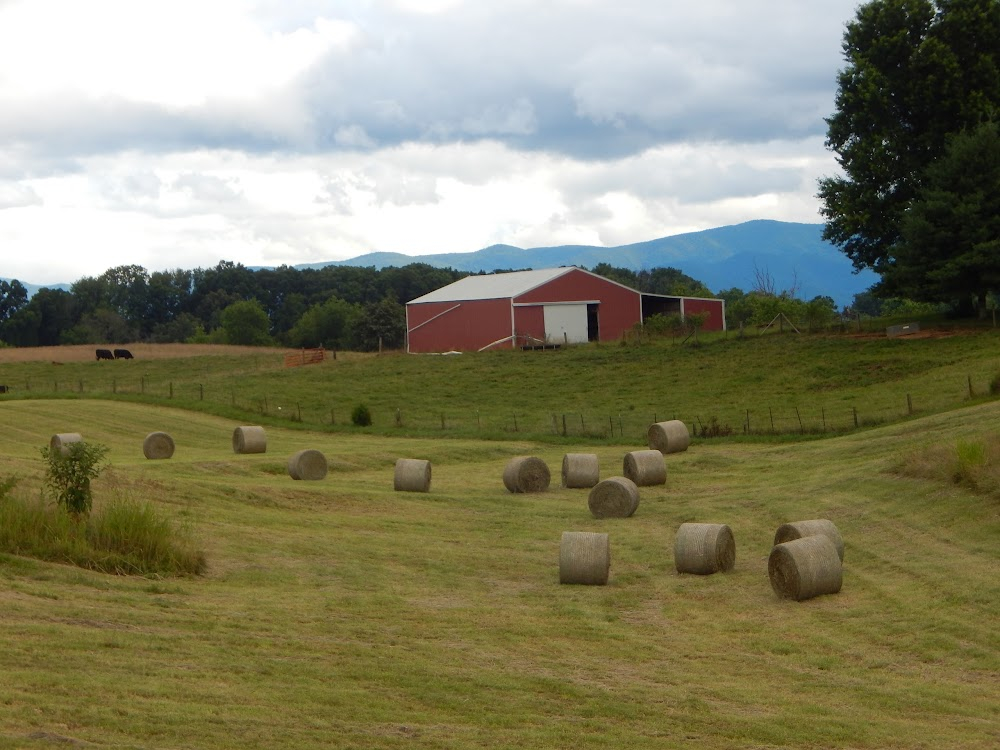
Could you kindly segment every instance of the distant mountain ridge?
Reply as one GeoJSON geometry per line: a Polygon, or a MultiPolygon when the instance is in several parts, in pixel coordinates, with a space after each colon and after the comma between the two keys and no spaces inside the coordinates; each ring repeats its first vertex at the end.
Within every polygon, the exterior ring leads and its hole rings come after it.
{"type": "MultiPolygon", "coordinates": [[[[840,308],[849,305],[854,295],[870,288],[879,278],[873,271],[854,272],[851,262],[838,248],[822,239],[823,225],[762,220],[754,221],[614,247],[567,245],[524,249],[500,243],[474,252],[433,254],[414,256],[391,252],[373,252],[346,260],[295,265],[297,269],[320,268],[331,265],[380,268],[420,263],[472,273],[494,271],[500,269],[548,268],[571,265],[590,269],[602,262],[636,271],[661,267],[673,267],[702,282],[715,293],[736,287],[746,292],[753,289],[759,274],[768,274],[778,291],[794,288],[798,297],[807,300],[819,295],[831,296],[840,308]]],[[[30,296],[41,287],[22,281],[30,296]]],[[[71,284],[52,284],[47,287],[69,289],[71,284]]]]}
{"type": "Polygon", "coordinates": [[[794,288],[798,297],[808,300],[820,295],[831,296],[840,307],[850,304],[855,294],[865,291],[879,279],[871,270],[855,274],[851,262],[837,247],[822,239],[823,225],[762,220],[754,221],[615,247],[568,245],[523,249],[508,245],[495,245],[472,252],[433,254],[415,256],[389,252],[375,252],[342,261],[296,265],[301,269],[335,265],[383,268],[418,263],[472,273],[499,269],[546,268],[571,265],[590,269],[602,262],[636,271],[658,267],[673,267],[702,282],[716,293],[736,287],[750,292],[761,273],[769,275],[778,291],[794,288]]]}

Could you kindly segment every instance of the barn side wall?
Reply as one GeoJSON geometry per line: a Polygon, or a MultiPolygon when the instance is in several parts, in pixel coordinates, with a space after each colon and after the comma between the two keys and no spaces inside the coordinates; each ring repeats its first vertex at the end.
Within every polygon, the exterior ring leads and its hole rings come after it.
{"type": "Polygon", "coordinates": [[[640,294],[636,291],[578,269],[575,269],[537,288],[515,298],[514,303],[534,303],[576,301],[598,301],[599,341],[611,341],[619,339],[623,333],[641,320],[641,309],[640,294]]]}
{"type": "Polygon", "coordinates": [[[518,337],[518,345],[543,342],[545,338],[544,309],[540,304],[530,306],[519,306],[514,308],[515,331],[518,337]]]}
{"type": "Polygon", "coordinates": [[[720,331],[725,330],[724,300],[718,300],[700,299],[692,298],[683,298],[683,309],[685,315],[698,314],[706,311],[709,315],[702,330],[709,331],[720,331]]]}
{"type": "MultiPolygon", "coordinates": [[[[452,351],[474,351],[513,334],[511,304],[509,299],[497,299],[413,304],[406,305],[407,329],[407,352],[422,353],[452,351]]],[[[500,346],[511,347],[510,342],[500,346]]]]}

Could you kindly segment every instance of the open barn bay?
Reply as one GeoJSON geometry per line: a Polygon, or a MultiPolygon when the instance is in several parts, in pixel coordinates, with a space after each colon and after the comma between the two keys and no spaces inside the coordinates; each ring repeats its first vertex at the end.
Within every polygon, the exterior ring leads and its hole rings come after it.
{"type": "MultiPolygon", "coordinates": [[[[316,747],[540,748],[673,747],[991,748],[1000,743],[1000,555],[1000,500],[989,484],[957,483],[932,467],[967,445],[994,445],[1000,403],[984,403],[844,436],[795,444],[697,442],[686,452],[669,456],[667,485],[642,488],[640,506],[632,518],[596,520],[587,512],[587,492],[558,488],[559,465],[572,443],[332,433],[268,426],[266,454],[234,455],[232,419],[153,405],[86,399],[5,400],[0,421],[1,474],[21,477],[15,494],[35,496],[42,482],[39,448],[56,432],[76,431],[109,447],[111,467],[95,483],[95,503],[120,494],[144,499],[189,528],[209,560],[205,576],[163,579],[113,576],[7,554],[0,558],[0,747],[88,746],[149,748],[316,747]],[[795,604],[776,598],[768,582],[767,559],[775,529],[787,520],[830,518],[846,539],[843,591],[795,604]],[[728,523],[737,541],[735,570],[711,576],[677,575],[672,560],[674,530],[685,521],[728,523]],[[559,538],[565,530],[607,532],[612,545],[608,586],[561,586],[558,582],[559,538]],[[502,471],[510,457],[529,454],[545,459],[556,480],[546,493],[514,496],[503,489],[502,471]],[[434,473],[430,493],[393,492],[393,464],[398,457],[430,459],[434,473]],[[302,448],[317,448],[328,457],[331,472],[320,482],[296,482],[287,477],[286,458],[302,448]],[[140,450],[146,433],[169,432],[178,446],[171,460],[147,461],[140,450]]],[[[602,478],[621,473],[623,445],[589,445],[599,455],[602,478]]]]}

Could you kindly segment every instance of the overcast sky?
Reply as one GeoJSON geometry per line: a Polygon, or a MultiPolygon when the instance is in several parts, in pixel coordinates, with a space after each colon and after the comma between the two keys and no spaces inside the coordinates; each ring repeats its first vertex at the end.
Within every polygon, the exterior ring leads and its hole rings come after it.
{"type": "Polygon", "coordinates": [[[0,276],[39,284],[73,281],[128,263],[154,270],[208,268],[225,259],[251,266],[341,260],[375,250],[419,254],[473,251],[498,242],[527,247],[574,243],[613,246],[762,218],[819,223],[816,178],[836,173],[836,162],[824,147],[825,121],[833,109],[843,30],[858,6],[853,0],[383,0],[0,0],[0,276]]]}

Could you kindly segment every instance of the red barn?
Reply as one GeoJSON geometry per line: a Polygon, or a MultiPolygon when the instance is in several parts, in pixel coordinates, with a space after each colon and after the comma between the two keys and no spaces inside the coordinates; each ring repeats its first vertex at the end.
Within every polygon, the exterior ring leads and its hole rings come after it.
{"type": "Polygon", "coordinates": [[[645,294],[591,272],[574,267],[556,268],[467,277],[406,303],[407,352],[477,351],[492,348],[612,341],[651,315],[709,313],[703,330],[725,330],[724,300],[645,294]]]}

